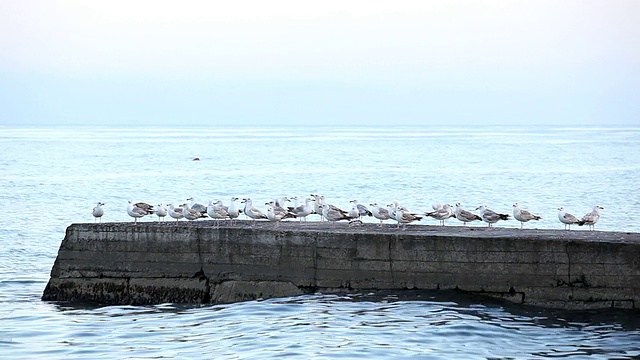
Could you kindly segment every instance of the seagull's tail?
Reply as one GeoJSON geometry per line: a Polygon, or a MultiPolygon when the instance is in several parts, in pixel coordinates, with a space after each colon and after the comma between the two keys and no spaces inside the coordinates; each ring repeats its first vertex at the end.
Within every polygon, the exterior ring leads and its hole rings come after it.
{"type": "Polygon", "coordinates": [[[580,220],[576,223],[580,226],[582,226],[587,222],[584,220],[580,220]]]}
{"type": "Polygon", "coordinates": [[[510,216],[507,214],[497,214],[499,215],[501,220],[508,220],[510,216]]]}
{"type": "Polygon", "coordinates": [[[533,216],[533,220],[541,220],[542,218],[541,216],[535,215],[533,216]]]}

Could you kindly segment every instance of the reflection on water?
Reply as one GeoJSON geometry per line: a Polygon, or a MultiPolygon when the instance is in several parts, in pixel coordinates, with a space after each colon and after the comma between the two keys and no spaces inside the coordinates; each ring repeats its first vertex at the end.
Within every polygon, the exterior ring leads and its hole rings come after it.
{"type": "Polygon", "coordinates": [[[43,303],[3,318],[2,338],[6,354],[18,357],[59,355],[69,358],[80,358],[96,356],[115,358],[130,357],[201,357],[205,354],[213,354],[217,357],[239,357],[279,358],[283,356],[306,358],[324,357],[333,358],[385,358],[391,356],[429,358],[527,358],[546,357],[569,358],[576,356],[600,355],[604,357],[629,358],[640,356],[640,319],[635,312],[618,310],[590,311],[563,311],[521,306],[469,295],[454,291],[406,291],[399,293],[380,293],[324,295],[319,294],[209,306],[181,306],[170,304],[151,306],[100,306],[88,304],[67,304],[43,303]],[[38,316],[49,312],[48,307],[54,307],[56,315],[38,316]],[[37,348],[28,346],[32,342],[39,342],[37,348]],[[20,324],[29,320],[29,329],[20,324]],[[12,341],[7,334],[20,341],[12,341]]]}

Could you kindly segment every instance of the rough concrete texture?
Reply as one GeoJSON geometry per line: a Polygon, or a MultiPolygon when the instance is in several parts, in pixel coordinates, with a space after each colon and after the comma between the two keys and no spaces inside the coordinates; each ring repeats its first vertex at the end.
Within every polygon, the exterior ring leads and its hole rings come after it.
{"type": "Polygon", "coordinates": [[[634,233],[466,227],[408,226],[403,230],[387,225],[380,229],[375,223],[352,227],[345,224],[284,222],[275,227],[273,223],[241,221],[234,226],[224,222],[218,227],[215,221],[200,221],[192,223],[165,222],[73,224],[67,230],[42,299],[56,301],[89,301],[108,304],[215,303],[294,295],[313,292],[338,292],[416,289],[456,289],[504,299],[518,303],[570,309],[605,308],[638,308],[640,304],[640,234],[634,233]]]}

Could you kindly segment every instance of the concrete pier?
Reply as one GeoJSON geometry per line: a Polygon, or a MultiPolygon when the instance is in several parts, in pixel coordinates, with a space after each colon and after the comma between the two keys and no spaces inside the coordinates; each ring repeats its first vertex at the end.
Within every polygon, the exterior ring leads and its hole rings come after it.
{"type": "Polygon", "coordinates": [[[235,225],[224,224],[217,228],[214,221],[163,222],[75,224],[68,227],[42,298],[49,301],[88,301],[107,304],[218,303],[310,293],[351,292],[383,290],[454,289],[500,298],[523,304],[570,309],[613,308],[639,309],[640,305],[640,233],[549,230],[522,230],[513,228],[449,227],[410,225],[404,231],[389,225],[379,228],[375,223],[351,227],[346,224],[283,222],[276,228],[273,223],[240,221],[235,225]]]}

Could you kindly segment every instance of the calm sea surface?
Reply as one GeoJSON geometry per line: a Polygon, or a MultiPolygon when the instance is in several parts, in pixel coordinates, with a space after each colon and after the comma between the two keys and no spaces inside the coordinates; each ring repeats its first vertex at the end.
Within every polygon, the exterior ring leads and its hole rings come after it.
{"type": "MultiPolygon", "coordinates": [[[[605,207],[596,230],[639,232],[640,191],[640,128],[453,128],[439,127],[339,128],[59,128],[0,127],[0,203],[5,205],[0,221],[0,358],[283,358],[385,358],[389,357],[437,359],[502,358],[640,358],[640,315],[632,312],[567,312],[526,308],[442,291],[425,293],[314,295],[221,305],[187,307],[170,304],[146,307],[116,306],[102,307],[50,303],[39,301],[66,228],[70,223],[93,222],[91,210],[97,201],[106,203],[104,221],[131,221],[126,212],[127,200],[161,203],[181,203],[193,195],[202,203],[234,196],[253,198],[256,205],[281,196],[324,194],[329,202],[348,209],[349,200],[356,199],[365,204],[398,201],[414,212],[428,210],[434,202],[462,203],[469,211],[482,204],[510,215],[514,201],[544,218],[524,225],[530,228],[564,228],[557,218],[557,208],[561,206],[580,218],[596,204],[605,207]]],[[[495,226],[520,227],[517,221],[505,221],[495,226]]],[[[421,224],[436,225],[436,220],[426,219],[421,224]]],[[[461,226],[456,220],[449,220],[450,226],[461,226]]]]}

